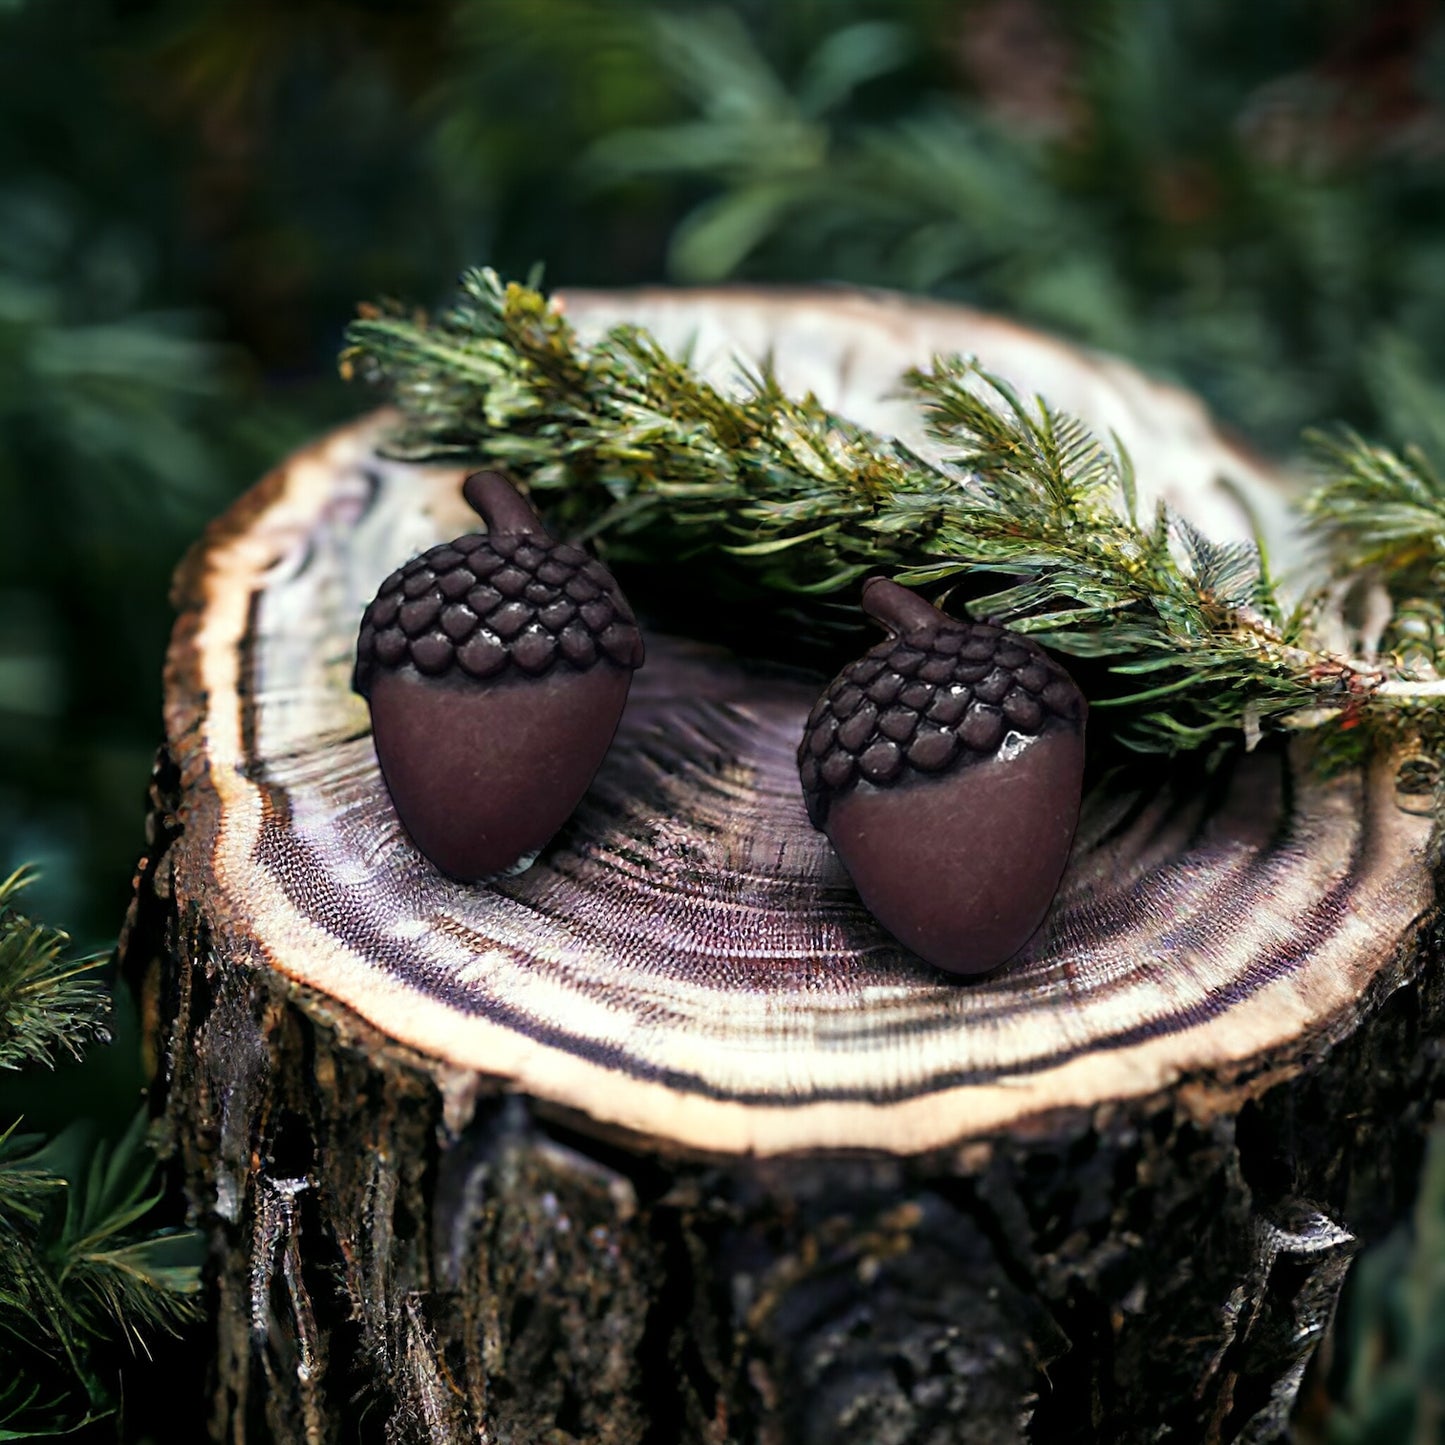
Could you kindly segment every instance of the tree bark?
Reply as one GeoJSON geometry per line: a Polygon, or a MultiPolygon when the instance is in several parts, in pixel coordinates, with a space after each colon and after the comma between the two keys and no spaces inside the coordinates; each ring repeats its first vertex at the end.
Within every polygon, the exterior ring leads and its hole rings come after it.
{"type": "MultiPolygon", "coordinates": [[[[1354,1251],[1408,1207],[1424,1124],[1441,1092],[1445,1004],[1432,799],[1409,792],[1408,749],[1380,750],[1359,770],[1325,776],[1305,746],[1257,748],[1216,772],[1143,767],[1092,792],[1061,892],[1042,934],[1001,974],[967,985],[936,974],[877,930],[804,812],[792,756],[816,683],[654,631],[615,747],[578,813],[529,872],[487,888],[448,881],[414,852],[396,823],[376,770],[364,707],[347,689],[357,617],[380,579],[408,555],[464,529],[455,471],[400,465],[376,453],[384,417],[346,429],[287,462],[215,524],[179,574],[163,746],[123,957],[144,999],[162,1136],[215,1247],[214,1438],[228,1441],[754,1442],[1263,1441],[1278,1438],[1354,1251]]],[[[636,319],[717,376],[770,354],[783,383],[924,449],[917,420],[889,395],[903,367],[959,349],[1123,437],[1147,501],[1161,494],[1215,537],[1248,536],[1252,515],[1289,550],[1280,519],[1289,482],[1220,438],[1194,401],[1112,362],[959,309],[846,293],[642,293],[568,298],[582,332],[636,319]]]]}

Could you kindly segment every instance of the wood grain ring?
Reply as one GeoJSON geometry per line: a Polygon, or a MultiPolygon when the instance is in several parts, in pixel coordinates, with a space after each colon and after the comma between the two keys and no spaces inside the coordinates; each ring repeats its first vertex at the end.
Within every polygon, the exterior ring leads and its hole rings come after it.
{"type": "MultiPolygon", "coordinates": [[[[722,1154],[868,1149],[907,1155],[956,1145],[1052,1112],[1180,1089],[1207,1116],[1350,1028],[1355,1002],[1434,908],[1430,817],[1396,805],[1393,757],[1327,781],[1279,750],[1244,757],[1215,794],[1120,787],[1092,800],[1047,931],[1015,966],[984,982],[960,986],[903,953],[871,923],[803,810],[792,755],[812,693],[685,641],[655,638],[612,754],[574,820],[529,874],[491,888],[459,885],[431,870],[399,832],[375,767],[364,705],[347,690],[358,615],[382,576],[410,555],[464,527],[455,472],[386,462],[375,452],[385,419],[371,418],[294,457],[220,519],[182,571],[167,684],[167,742],[183,778],[181,858],[218,947],[281,972],[432,1059],[482,1073],[578,1117],[686,1150],[722,1154]]],[[[624,317],[641,322],[719,377],[770,349],[785,386],[808,386],[855,419],[921,440],[890,391],[900,372],[942,350],[974,352],[1014,381],[1121,433],[1143,478],[1168,478],[1173,502],[1217,537],[1244,533],[1237,489],[1277,529],[1288,482],[1221,439],[1192,400],[1120,365],[963,310],[850,294],[711,292],[569,297],[570,312],[584,333],[624,317]]]]}

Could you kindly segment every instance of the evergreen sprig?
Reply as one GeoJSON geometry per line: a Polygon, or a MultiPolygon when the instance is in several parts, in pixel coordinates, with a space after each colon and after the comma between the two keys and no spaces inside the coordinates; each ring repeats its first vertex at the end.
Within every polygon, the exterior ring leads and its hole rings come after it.
{"type": "Polygon", "coordinates": [[[52,1064],[58,1052],[78,1055],[85,1042],[106,1039],[105,1020],[109,1005],[105,988],[93,975],[102,959],[94,957],[73,961],[66,957],[67,935],[23,918],[12,904],[29,880],[29,874],[21,869],[0,883],[0,1069],[17,1069],[26,1064],[52,1064]]]}
{"type": "Polygon", "coordinates": [[[1445,570],[1445,481],[1422,451],[1412,447],[1401,453],[1370,444],[1349,428],[1335,433],[1308,433],[1324,481],[1306,503],[1306,511],[1331,550],[1336,569],[1345,574],[1381,571],[1390,574],[1399,585],[1409,579],[1424,585],[1438,585],[1445,570]]]}
{"type": "MultiPolygon", "coordinates": [[[[77,1429],[113,1407],[112,1390],[94,1358],[99,1347],[117,1337],[142,1350],[148,1337],[196,1316],[198,1283],[196,1235],[148,1226],[147,1219],[161,1197],[143,1109],[118,1141],[97,1140],[93,1126],[79,1121],[52,1138],[20,1133],[21,1120],[0,1121],[0,1441],[77,1429]]],[[[104,1037],[109,1001],[103,987],[90,976],[98,960],[67,961],[65,935],[26,919],[13,905],[28,878],[22,871],[0,885],[0,1067],[53,1063],[60,1052],[78,1055],[85,1044],[104,1037]]]]}
{"type": "MultiPolygon", "coordinates": [[[[967,358],[943,358],[903,378],[944,458],[931,460],[831,413],[813,395],[792,399],[763,368],[735,396],[714,388],[637,327],[618,326],[584,349],[563,314],[533,285],[505,284],[489,269],[466,273],[455,305],[436,319],[368,307],[350,329],[342,372],[388,386],[403,415],[391,447],[408,459],[484,459],[511,467],[546,498],[561,529],[604,538],[650,560],[709,557],[767,593],[835,594],[875,569],[916,585],[962,580],[1006,585],[973,599],[972,609],[1036,634],[1061,652],[1102,661],[1110,681],[1092,702],[1112,710],[1111,733],[1128,747],[1168,753],[1238,734],[1420,700],[1419,675],[1392,677],[1386,664],[1324,647],[1314,629],[1328,593],[1286,608],[1254,544],[1217,544],[1162,507],[1141,518],[1131,463],[1116,439],[1106,442],[1040,398],[1030,402],[967,358]]],[[[1337,477],[1314,508],[1317,526],[1336,543],[1366,536],[1347,505],[1371,506],[1369,488],[1344,493],[1337,477]]]]}
{"type": "Polygon", "coordinates": [[[1445,655],[1445,479],[1422,450],[1411,446],[1400,453],[1369,443],[1350,429],[1306,434],[1324,480],[1304,505],[1310,523],[1326,549],[1334,575],[1385,591],[1390,613],[1379,628],[1377,647],[1401,682],[1386,682],[1382,687],[1388,694],[1416,683],[1415,692],[1433,696],[1445,655]]]}

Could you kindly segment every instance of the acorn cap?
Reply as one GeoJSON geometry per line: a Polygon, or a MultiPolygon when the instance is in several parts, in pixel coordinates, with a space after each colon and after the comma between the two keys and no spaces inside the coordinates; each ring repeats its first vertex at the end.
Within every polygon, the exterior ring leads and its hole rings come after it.
{"type": "Polygon", "coordinates": [[[798,754],[801,781],[811,822],[823,829],[832,800],[862,785],[880,788],[901,787],[993,758],[1012,736],[1017,742],[1063,726],[1077,733],[1082,727],[1087,706],[1074,680],[1031,639],[996,626],[951,618],[900,585],[877,577],[864,585],[862,608],[893,633],[834,678],[809,715],[798,754]]]}
{"type": "Polygon", "coordinates": [[[632,670],[643,664],[643,642],[634,616],[607,568],[576,546],[551,540],[531,508],[498,472],[479,472],[466,480],[465,497],[489,524],[487,534],[470,534],[433,547],[389,575],[365,611],[358,640],[353,688],[367,698],[379,673],[412,669],[424,676],[471,684],[540,676],[558,668],[581,672],[603,663],[632,670]]]}

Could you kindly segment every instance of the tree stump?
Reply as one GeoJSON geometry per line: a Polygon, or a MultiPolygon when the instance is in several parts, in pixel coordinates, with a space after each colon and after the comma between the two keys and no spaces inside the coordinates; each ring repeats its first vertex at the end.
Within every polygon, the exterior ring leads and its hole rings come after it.
{"type": "MultiPolygon", "coordinates": [[[[490,887],[457,884],[431,869],[400,833],[378,775],[364,706],[348,689],[357,618],[381,578],[407,556],[466,528],[456,472],[386,461],[376,450],[385,418],[369,418],[291,459],[217,521],[182,569],[149,834],[123,953],[144,1000],[161,1134],[213,1243],[216,1440],[805,1445],[809,1442],[1260,1441],[1278,1438],[1354,1251],[1409,1205],[1424,1124],[1441,1089],[1442,988],[1434,817],[1398,751],[1326,779],[1303,744],[1258,747],[1217,772],[1142,766],[1092,792],[1061,892],[1043,932],[1013,966],[972,984],[937,975],[878,931],[804,811],[792,755],[816,688],[794,674],[653,631],[615,747],[574,819],[527,873],[490,887]]],[[[821,290],[571,295],[567,305],[584,336],[620,318],[641,322],[719,379],[770,353],[784,384],[923,449],[918,420],[891,392],[903,368],[957,350],[1121,435],[1147,494],[1163,495],[1216,538],[1247,536],[1251,508],[1287,554],[1282,508],[1289,481],[1222,439],[1194,400],[1115,363],[962,309],[821,290]]]]}

